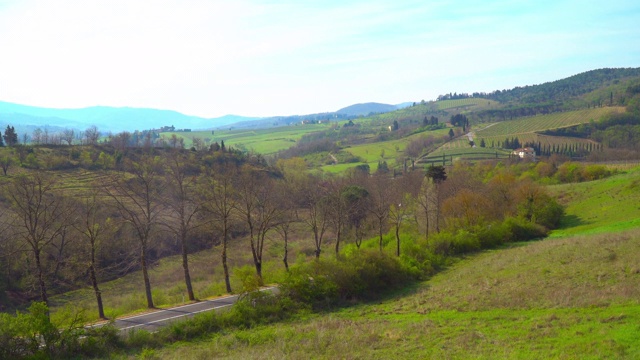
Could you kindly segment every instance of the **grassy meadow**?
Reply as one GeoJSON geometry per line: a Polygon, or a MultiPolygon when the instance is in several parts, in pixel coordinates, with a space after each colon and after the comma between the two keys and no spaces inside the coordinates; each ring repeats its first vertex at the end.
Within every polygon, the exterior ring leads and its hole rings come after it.
{"type": "Polygon", "coordinates": [[[606,180],[566,184],[549,187],[566,207],[566,214],[563,229],[557,230],[551,235],[556,237],[580,234],[605,233],[614,232],[629,229],[640,228],[640,167],[636,167],[606,180]]]}
{"type": "Polygon", "coordinates": [[[564,359],[637,358],[640,354],[636,335],[640,318],[637,282],[640,276],[635,260],[639,254],[640,231],[615,234],[546,240],[478,254],[462,260],[448,270],[417,286],[373,304],[361,304],[329,313],[311,315],[289,322],[215,335],[195,343],[179,343],[155,352],[154,356],[164,359],[199,358],[287,358],[291,359],[330,358],[356,359],[377,358],[564,359]]]}

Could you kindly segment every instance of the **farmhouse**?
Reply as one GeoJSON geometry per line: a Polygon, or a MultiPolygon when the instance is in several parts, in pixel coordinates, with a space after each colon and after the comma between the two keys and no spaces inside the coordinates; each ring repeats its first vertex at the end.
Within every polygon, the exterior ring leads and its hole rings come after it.
{"type": "Polygon", "coordinates": [[[511,154],[516,155],[523,159],[535,159],[536,156],[534,148],[530,147],[524,147],[526,148],[521,148],[515,149],[511,154]]]}

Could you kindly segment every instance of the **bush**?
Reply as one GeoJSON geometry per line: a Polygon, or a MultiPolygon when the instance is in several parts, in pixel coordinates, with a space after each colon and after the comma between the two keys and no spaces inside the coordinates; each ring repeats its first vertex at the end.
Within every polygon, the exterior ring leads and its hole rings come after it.
{"type": "Polygon", "coordinates": [[[240,328],[249,328],[257,325],[270,323],[288,318],[292,314],[302,306],[295,303],[288,297],[265,292],[256,291],[248,293],[240,298],[234,305],[229,312],[220,314],[224,325],[240,328]]]}
{"type": "Polygon", "coordinates": [[[75,315],[64,328],[51,322],[48,313],[48,308],[44,303],[36,302],[30,306],[27,313],[18,313],[14,316],[7,314],[0,314],[0,358],[4,359],[19,358],[41,358],[64,359],[81,355],[86,357],[104,354],[118,345],[117,332],[112,326],[85,330],[83,319],[75,315]]]}
{"type": "Polygon", "coordinates": [[[477,237],[480,244],[481,248],[493,248],[501,245],[508,241],[510,237],[510,230],[503,221],[502,223],[493,223],[486,226],[481,226],[477,227],[473,230],[477,237]]]}
{"type": "Polygon", "coordinates": [[[260,283],[262,282],[259,276],[257,275],[255,267],[248,265],[243,266],[234,270],[234,275],[240,282],[242,287],[241,292],[250,292],[258,290],[262,284],[260,283]]]}
{"type": "Polygon", "coordinates": [[[465,230],[459,230],[452,239],[452,249],[454,254],[461,254],[473,252],[478,250],[481,248],[479,239],[476,234],[469,232],[465,230]]]}
{"type": "Polygon", "coordinates": [[[509,231],[509,236],[508,240],[511,242],[520,241],[525,241],[543,237],[547,235],[547,230],[542,226],[538,224],[531,222],[521,218],[509,218],[504,221],[505,225],[509,231]]]}
{"type": "MultiPolygon", "coordinates": [[[[562,218],[564,214],[564,207],[557,202],[554,198],[548,196],[540,203],[542,204],[534,209],[533,216],[536,223],[545,227],[548,229],[554,229],[558,227],[562,218]]],[[[546,236],[546,230],[545,233],[546,236]]]]}
{"type": "Polygon", "coordinates": [[[383,293],[403,285],[417,277],[415,270],[411,270],[411,266],[403,266],[399,259],[378,251],[379,250],[360,250],[349,253],[339,260],[331,259],[321,259],[309,264],[301,264],[293,268],[290,274],[281,285],[280,290],[294,301],[311,305],[314,309],[327,308],[336,305],[341,301],[364,300],[374,299],[383,293]]]}

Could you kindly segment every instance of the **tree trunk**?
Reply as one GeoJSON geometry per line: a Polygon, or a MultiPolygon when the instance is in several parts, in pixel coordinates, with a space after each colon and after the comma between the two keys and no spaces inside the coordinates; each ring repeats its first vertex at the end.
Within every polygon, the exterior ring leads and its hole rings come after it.
{"type": "Polygon", "coordinates": [[[41,300],[48,306],[49,305],[46,286],[44,278],[44,275],[41,263],[40,256],[40,249],[35,248],[34,254],[36,263],[36,264],[38,275],[38,280],[40,291],[41,300]]]}
{"type": "Polygon", "coordinates": [[[259,284],[262,285],[263,285],[262,276],[262,265],[261,261],[259,261],[255,263],[256,272],[258,277],[259,277],[259,284]]]}
{"type": "Polygon", "coordinates": [[[382,226],[382,221],[383,220],[379,219],[379,244],[380,252],[383,252],[383,242],[382,226]]]}
{"type": "Polygon", "coordinates": [[[288,257],[288,235],[286,231],[284,233],[284,252],[283,261],[286,271],[289,272],[288,257]]]}
{"type": "Polygon", "coordinates": [[[227,293],[232,293],[232,289],[231,287],[230,280],[229,271],[227,263],[227,234],[226,221],[225,221],[223,233],[223,242],[222,257],[222,261],[224,273],[226,289],[227,293]]]}
{"type": "Polygon", "coordinates": [[[400,243],[399,230],[399,226],[396,226],[395,230],[395,234],[397,242],[397,255],[399,258],[400,254],[400,243]]]}
{"type": "Polygon", "coordinates": [[[154,308],[151,289],[150,281],[148,273],[147,263],[146,244],[143,244],[141,252],[141,259],[140,259],[142,270],[145,288],[145,293],[147,301],[147,308],[154,308]]]}
{"type": "Polygon", "coordinates": [[[181,235],[182,260],[182,264],[184,273],[186,288],[187,286],[188,297],[190,301],[194,301],[195,297],[192,286],[189,269],[188,260],[188,254],[186,240],[186,233],[183,231],[181,235]]]}
{"type": "MultiPolygon", "coordinates": [[[[426,227],[425,232],[425,239],[428,239],[429,233],[429,213],[428,208],[425,208],[425,220],[426,218],[425,227],[426,227]]],[[[425,200],[428,201],[428,200],[429,199],[425,200]]]]}
{"type": "Polygon", "coordinates": [[[339,256],[339,249],[341,237],[341,232],[340,228],[338,228],[337,233],[336,240],[336,244],[335,248],[336,258],[340,257],[339,256]]]}
{"type": "Polygon", "coordinates": [[[314,237],[316,249],[315,250],[316,260],[319,260],[321,251],[321,245],[320,241],[321,241],[319,237],[318,230],[317,228],[314,228],[314,237]]]}
{"type": "Polygon", "coordinates": [[[101,292],[99,288],[97,279],[95,263],[95,248],[96,247],[92,246],[91,253],[91,261],[89,269],[90,273],[90,278],[94,291],[96,298],[98,309],[99,314],[99,318],[106,319],[104,312],[103,302],[102,301],[101,292]]]}

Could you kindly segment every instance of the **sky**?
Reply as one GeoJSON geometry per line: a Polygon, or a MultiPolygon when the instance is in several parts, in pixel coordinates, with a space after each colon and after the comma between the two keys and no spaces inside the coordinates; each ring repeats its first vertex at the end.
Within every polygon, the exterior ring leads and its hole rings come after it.
{"type": "Polygon", "coordinates": [[[376,102],[392,104],[435,99],[438,95],[453,92],[490,91],[553,81],[593,69],[609,67],[640,67],[640,1],[628,1],[464,1],[259,0],[0,0],[0,101],[54,108],[78,108],[98,105],[140,107],[175,110],[188,115],[215,117],[230,114],[249,116],[296,115],[333,111],[355,103],[376,102]]]}

